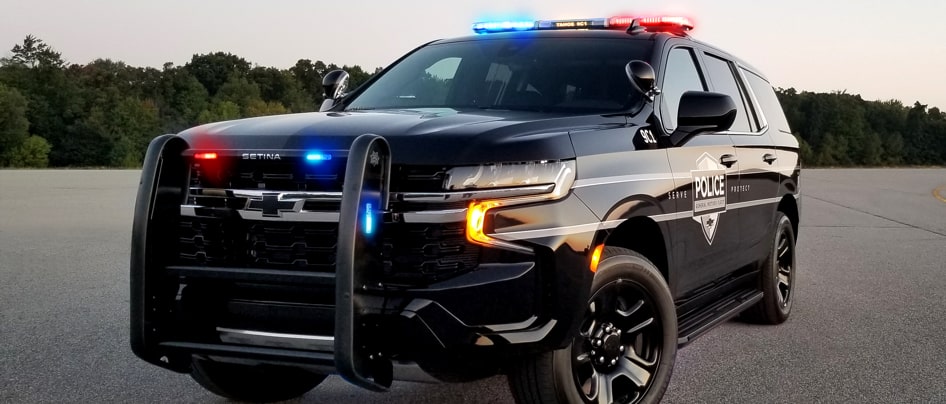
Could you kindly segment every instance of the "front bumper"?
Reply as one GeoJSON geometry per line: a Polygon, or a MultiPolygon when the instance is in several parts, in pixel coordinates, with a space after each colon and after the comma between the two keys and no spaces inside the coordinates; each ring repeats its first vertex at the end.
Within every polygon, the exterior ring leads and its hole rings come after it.
{"type": "MultiPolygon", "coordinates": [[[[187,164],[181,156],[188,146],[183,139],[168,134],[154,140],[148,150],[136,205],[131,258],[131,346],[136,355],[151,363],[180,372],[189,371],[192,355],[254,363],[277,363],[311,367],[327,373],[338,372],[357,385],[378,390],[390,383],[390,363],[436,361],[451,352],[498,363],[512,356],[564,347],[574,334],[593,276],[586,268],[594,231],[566,236],[555,234],[517,241],[531,246],[535,254],[515,254],[497,262],[479,264],[476,270],[424,285],[387,285],[362,276],[369,271],[357,267],[360,254],[352,249],[351,270],[336,264],[336,273],[202,265],[192,262],[181,262],[178,242],[181,205],[188,192],[187,164]],[[349,292],[350,305],[339,304],[349,292]],[[342,280],[344,272],[354,277],[342,280]]],[[[519,207],[506,211],[505,217],[534,214],[565,216],[574,213],[574,197],[535,208],[519,207]]],[[[339,225],[339,240],[347,233],[339,225]]]]}

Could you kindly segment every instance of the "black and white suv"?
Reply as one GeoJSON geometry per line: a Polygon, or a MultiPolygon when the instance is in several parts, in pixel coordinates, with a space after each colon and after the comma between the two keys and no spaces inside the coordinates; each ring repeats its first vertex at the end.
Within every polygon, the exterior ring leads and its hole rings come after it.
{"type": "Polygon", "coordinates": [[[212,123],[154,139],[149,148],[137,199],[131,257],[131,345],[138,357],[176,372],[189,372],[201,385],[218,394],[239,400],[274,401],[302,395],[333,373],[370,390],[384,391],[395,380],[463,381],[507,372],[514,396],[519,403],[657,402],[668,386],[677,348],[738,313],[759,323],[783,323],[790,313],[795,283],[795,241],[799,220],[799,150],[771,85],[756,69],[723,51],[690,38],[691,23],[684,18],[615,18],[477,23],[473,28],[479,35],[431,42],[414,50],[353,91],[346,92],[347,73],[338,70],[324,77],[327,99],[320,112],[212,123]]]}

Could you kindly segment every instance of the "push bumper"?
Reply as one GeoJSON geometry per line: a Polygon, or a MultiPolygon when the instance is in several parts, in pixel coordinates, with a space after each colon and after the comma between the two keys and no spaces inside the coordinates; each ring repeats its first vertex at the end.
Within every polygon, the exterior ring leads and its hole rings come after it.
{"type": "Polygon", "coordinates": [[[187,165],[181,153],[189,147],[183,139],[168,134],[154,140],[148,148],[135,210],[131,260],[131,345],[135,354],[150,363],[180,372],[188,372],[193,355],[225,360],[299,365],[339,374],[356,385],[379,391],[389,386],[403,360],[420,360],[452,349],[479,352],[536,352],[564,346],[574,329],[592,277],[588,271],[573,270],[586,265],[586,252],[563,247],[561,242],[536,247],[536,256],[525,262],[482,264],[475,271],[421,288],[392,288],[377,285],[366,276],[377,263],[378,248],[364,235],[367,199],[383,210],[387,172],[371,165],[372,151],[387,152],[382,138],[368,137],[350,151],[339,227],[338,262],[335,273],[311,273],[262,269],[182,266],[174,261],[175,247],[161,240],[174,240],[181,202],[187,194],[187,165]],[[260,292],[309,297],[279,303],[261,297],[260,292]],[[263,324],[278,324],[277,329],[255,326],[261,318],[263,324]],[[293,330],[282,326],[312,323],[293,330]]]}

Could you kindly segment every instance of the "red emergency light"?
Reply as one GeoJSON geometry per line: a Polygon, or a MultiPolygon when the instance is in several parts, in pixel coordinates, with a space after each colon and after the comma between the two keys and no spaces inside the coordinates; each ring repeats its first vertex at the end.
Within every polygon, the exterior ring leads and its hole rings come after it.
{"type": "Polygon", "coordinates": [[[653,17],[639,18],[637,23],[641,26],[647,28],[658,28],[679,29],[685,31],[693,30],[694,26],[693,24],[687,17],[681,17],[664,16],[660,17],[653,17]]]}

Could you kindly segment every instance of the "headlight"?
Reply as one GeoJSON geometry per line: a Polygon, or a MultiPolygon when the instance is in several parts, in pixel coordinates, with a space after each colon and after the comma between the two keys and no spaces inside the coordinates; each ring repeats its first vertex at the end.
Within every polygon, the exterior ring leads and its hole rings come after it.
{"type": "Polygon", "coordinates": [[[558,199],[567,195],[575,180],[576,175],[574,159],[567,161],[547,161],[516,163],[503,163],[475,166],[455,167],[447,171],[443,185],[444,192],[428,192],[424,193],[410,192],[398,195],[399,200],[407,202],[426,203],[448,203],[464,201],[479,201],[500,199],[504,200],[504,205],[523,203],[545,200],[558,199]]]}
{"type": "Polygon", "coordinates": [[[546,161],[515,163],[502,163],[474,166],[456,167],[448,170],[444,183],[444,190],[449,191],[473,191],[498,188],[511,188],[526,187],[540,189],[536,186],[551,185],[548,192],[557,192],[560,196],[567,192],[575,176],[575,163],[572,159],[568,161],[546,161]]]}
{"type": "Polygon", "coordinates": [[[457,167],[448,171],[443,188],[451,194],[461,194],[465,198],[472,200],[467,211],[466,234],[469,241],[479,244],[526,252],[532,252],[531,248],[490,237],[486,232],[487,213],[490,209],[543,200],[559,199],[568,193],[575,180],[575,161],[547,161],[516,163],[504,163],[467,167],[457,167]]]}

